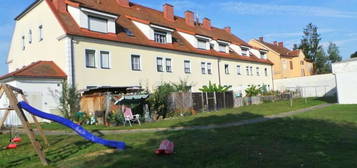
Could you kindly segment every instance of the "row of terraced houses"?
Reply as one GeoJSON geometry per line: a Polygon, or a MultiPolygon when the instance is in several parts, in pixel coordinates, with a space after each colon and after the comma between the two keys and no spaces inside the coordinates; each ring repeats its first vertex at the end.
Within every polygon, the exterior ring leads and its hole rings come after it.
{"type": "Polygon", "coordinates": [[[54,87],[58,87],[58,81],[64,79],[81,89],[106,86],[118,87],[125,86],[141,86],[152,90],[163,82],[177,82],[181,80],[186,80],[193,85],[192,91],[196,91],[210,81],[217,84],[232,86],[232,90],[243,93],[245,89],[253,85],[260,86],[266,85],[270,89],[274,89],[273,80],[277,79],[311,75],[313,71],[312,63],[305,59],[304,53],[299,50],[292,51],[286,48],[282,42],[268,43],[262,38],[252,40],[248,43],[233,34],[231,27],[219,28],[213,26],[211,20],[207,18],[198,21],[192,11],[186,11],[182,17],[174,15],[174,6],[164,3],[162,11],[156,10],[124,0],[37,0],[16,18],[16,25],[8,57],[9,74],[0,77],[0,81],[14,84],[29,81],[33,83],[52,83],[54,87]]]}

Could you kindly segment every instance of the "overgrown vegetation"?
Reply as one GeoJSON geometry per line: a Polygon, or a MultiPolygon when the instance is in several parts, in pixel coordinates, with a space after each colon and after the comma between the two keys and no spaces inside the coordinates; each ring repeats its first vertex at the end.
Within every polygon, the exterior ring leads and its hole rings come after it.
{"type": "Polygon", "coordinates": [[[204,86],[200,89],[199,90],[203,92],[212,93],[216,92],[217,93],[221,93],[226,92],[232,87],[230,86],[223,86],[215,84],[211,84],[213,83],[210,81],[208,86],[204,86]]]}
{"type": "Polygon", "coordinates": [[[168,106],[168,97],[171,93],[176,92],[187,92],[191,90],[191,87],[186,80],[180,80],[180,82],[178,83],[163,83],[155,89],[153,93],[150,96],[148,100],[150,104],[151,108],[150,108],[152,112],[156,115],[156,119],[157,119],[161,118],[159,117],[166,118],[169,111],[168,106]]]}
{"type": "Polygon", "coordinates": [[[249,88],[248,88],[245,90],[247,98],[248,97],[252,97],[257,96],[263,93],[262,88],[257,87],[257,86],[254,85],[252,86],[249,88]]]}
{"type": "Polygon", "coordinates": [[[74,120],[78,119],[79,120],[81,118],[77,117],[76,116],[76,112],[77,114],[80,110],[80,94],[77,90],[75,86],[71,86],[66,82],[68,81],[63,81],[61,85],[62,85],[62,93],[61,93],[59,109],[65,118],[74,120]]]}

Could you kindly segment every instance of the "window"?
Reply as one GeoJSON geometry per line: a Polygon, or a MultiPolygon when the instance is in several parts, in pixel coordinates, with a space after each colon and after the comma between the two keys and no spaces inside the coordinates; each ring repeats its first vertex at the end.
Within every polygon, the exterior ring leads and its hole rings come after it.
{"type": "Polygon", "coordinates": [[[242,48],[242,56],[248,56],[248,49],[244,48],[242,48]]]}
{"type": "Polygon", "coordinates": [[[100,54],[101,58],[100,56],[101,60],[101,68],[106,69],[110,69],[110,59],[109,52],[105,51],[101,51],[100,54]]]}
{"type": "Polygon", "coordinates": [[[211,63],[207,63],[207,74],[212,74],[212,67],[211,63]]]}
{"type": "Polygon", "coordinates": [[[169,58],[167,58],[166,61],[166,71],[168,72],[172,72],[172,60],[169,58]]]}
{"type": "Polygon", "coordinates": [[[229,74],[229,65],[227,64],[225,64],[225,74],[229,74]]]}
{"type": "Polygon", "coordinates": [[[95,50],[91,50],[87,49],[86,51],[85,49],[86,61],[86,67],[89,68],[96,68],[95,50]]]}
{"type": "Polygon", "coordinates": [[[98,17],[89,16],[88,19],[88,24],[89,30],[97,32],[107,33],[108,32],[107,19],[98,18],[98,17]]]}
{"type": "Polygon", "coordinates": [[[223,44],[219,44],[219,51],[222,52],[226,52],[226,50],[227,46],[223,44]]]}
{"type": "Polygon", "coordinates": [[[132,55],[131,58],[132,70],[136,71],[140,71],[141,69],[140,56],[138,55],[132,55]]]}
{"type": "Polygon", "coordinates": [[[237,75],[241,75],[241,66],[239,65],[237,65],[237,75]]]}
{"type": "Polygon", "coordinates": [[[265,75],[266,76],[268,76],[268,69],[266,68],[264,69],[265,75]]]}
{"type": "Polygon", "coordinates": [[[205,62],[201,62],[201,70],[202,74],[206,74],[206,63],[205,62]]]}
{"type": "Polygon", "coordinates": [[[43,39],[43,27],[41,24],[39,27],[39,41],[42,41],[43,39]]]}
{"type": "Polygon", "coordinates": [[[251,65],[250,70],[250,75],[253,76],[253,67],[251,65]]]}
{"type": "Polygon", "coordinates": [[[257,76],[260,76],[260,68],[258,67],[256,67],[256,72],[257,76]]]}
{"type": "Polygon", "coordinates": [[[249,70],[249,66],[246,66],[246,75],[249,76],[250,75],[249,70]]]}
{"type": "Polygon", "coordinates": [[[206,43],[207,45],[207,41],[203,40],[200,40],[199,38],[198,43],[198,47],[199,49],[203,49],[206,50],[207,48],[206,43]]]}
{"type": "Polygon", "coordinates": [[[186,60],[184,62],[184,72],[188,74],[189,73],[191,73],[191,66],[190,61],[186,60]]]}
{"type": "Polygon", "coordinates": [[[156,60],[157,64],[157,71],[159,72],[163,72],[163,58],[159,57],[157,57],[157,62],[156,60]]]}
{"type": "Polygon", "coordinates": [[[32,42],[32,30],[30,28],[29,32],[28,37],[29,35],[28,39],[29,37],[28,41],[29,39],[29,44],[33,43],[32,42]]]}
{"type": "Polygon", "coordinates": [[[167,34],[166,32],[156,31],[154,33],[154,38],[155,42],[163,44],[166,44],[167,42],[167,37],[166,39],[167,35],[167,34]]]}
{"type": "Polygon", "coordinates": [[[21,39],[22,43],[21,41],[21,46],[22,50],[25,50],[25,36],[22,36],[21,39]]]}
{"type": "Polygon", "coordinates": [[[290,69],[293,70],[293,63],[294,62],[290,61],[290,69]]]}

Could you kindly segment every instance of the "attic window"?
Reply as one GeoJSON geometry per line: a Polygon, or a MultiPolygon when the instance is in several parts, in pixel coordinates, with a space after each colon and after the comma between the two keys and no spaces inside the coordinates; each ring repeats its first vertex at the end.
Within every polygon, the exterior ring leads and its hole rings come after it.
{"type": "Polygon", "coordinates": [[[248,56],[249,54],[249,48],[243,47],[242,48],[242,56],[248,56]]]}
{"type": "Polygon", "coordinates": [[[219,44],[219,51],[222,52],[227,52],[227,45],[223,44],[219,44]]]}
{"type": "Polygon", "coordinates": [[[106,19],[101,18],[92,16],[89,16],[88,19],[88,24],[89,30],[97,32],[106,33],[108,33],[108,20],[106,19]]]}
{"type": "Polygon", "coordinates": [[[133,32],[126,28],[124,28],[124,32],[129,36],[134,36],[133,32]]]}
{"type": "Polygon", "coordinates": [[[154,41],[158,43],[165,44],[167,43],[167,33],[165,32],[163,32],[155,30],[154,33],[154,41]]]}

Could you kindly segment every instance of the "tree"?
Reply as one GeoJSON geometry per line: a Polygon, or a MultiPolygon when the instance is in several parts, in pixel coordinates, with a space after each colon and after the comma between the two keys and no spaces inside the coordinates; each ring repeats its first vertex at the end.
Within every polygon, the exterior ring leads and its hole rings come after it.
{"type": "Polygon", "coordinates": [[[301,40],[301,44],[299,45],[299,49],[302,49],[307,59],[312,60],[315,64],[316,62],[318,53],[320,48],[321,48],[320,43],[321,40],[320,35],[318,32],[318,27],[311,23],[309,24],[308,24],[304,30],[303,34],[304,34],[301,40]]]}
{"type": "Polygon", "coordinates": [[[76,113],[79,112],[80,108],[80,94],[77,90],[75,86],[69,86],[67,82],[68,81],[63,81],[62,84],[62,91],[60,99],[60,104],[59,109],[65,118],[70,119],[74,119],[76,113]]]}
{"type": "Polygon", "coordinates": [[[351,58],[357,58],[357,51],[351,55],[351,58]]]}
{"type": "Polygon", "coordinates": [[[327,50],[330,63],[333,63],[342,61],[342,56],[341,58],[339,50],[336,44],[331,42],[330,41],[328,48],[328,50],[327,50]]]}
{"type": "Polygon", "coordinates": [[[327,55],[326,57],[326,53],[322,47],[320,47],[317,53],[316,58],[315,65],[316,69],[316,73],[319,74],[323,74],[331,72],[331,67],[329,63],[328,65],[328,61],[329,59],[327,55]]]}

